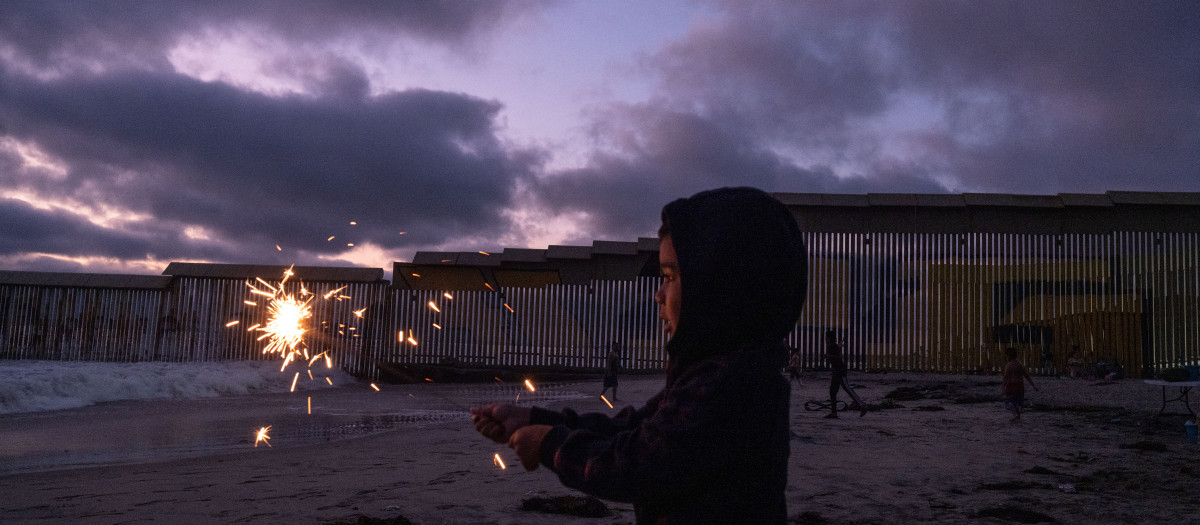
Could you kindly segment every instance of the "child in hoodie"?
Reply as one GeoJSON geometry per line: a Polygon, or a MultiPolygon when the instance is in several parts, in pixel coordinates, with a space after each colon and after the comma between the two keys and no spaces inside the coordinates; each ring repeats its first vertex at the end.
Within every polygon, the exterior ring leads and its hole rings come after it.
{"type": "Polygon", "coordinates": [[[762,191],[749,188],[722,188],[672,202],[663,208],[660,234],[660,266],[664,281],[655,296],[669,341],[666,379],[663,389],[640,408],[627,407],[613,417],[597,413],[579,414],[569,408],[560,412],[498,403],[472,409],[474,427],[483,435],[513,448],[528,471],[544,464],[565,485],[605,499],[633,503],[637,523],[732,523],[783,524],[786,520],[785,496],[790,439],[789,420],[790,385],[778,372],[789,354],[784,340],[800,315],[805,295],[807,255],[800,232],[786,207],[762,191]]]}

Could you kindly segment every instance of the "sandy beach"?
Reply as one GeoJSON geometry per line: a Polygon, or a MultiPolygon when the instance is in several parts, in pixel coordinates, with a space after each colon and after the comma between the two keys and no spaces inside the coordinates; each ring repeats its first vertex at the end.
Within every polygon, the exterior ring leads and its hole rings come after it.
{"type": "MultiPolygon", "coordinates": [[[[296,404],[305,396],[242,396],[218,399],[109,403],[74,410],[0,417],[0,428],[10,436],[0,481],[0,523],[406,523],[429,524],[632,523],[630,504],[606,502],[608,517],[582,517],[521,509],[525,499],[581,495],[564,487],[545,469],[525,473],[510,450],[481,438],[471,429],[465,407],[485,399],[513,399],[522,391],[514,385],[385,385],[379,393],[361,385],[315,394],[312,416],[296,404]],[[54,465],[46,447],[125,448],[128,454],[93,461],[94,466],[54,465]],[[158,452],[137,455],[138,446],[151,447],[164,428],[180,434],[211,432],[208,444],[181,451],[159,446],[158,452]],[[252,428],[260,420],[276,426],[271,446],[252,446],[252,428]],[[319,431],[288,431],[305,421],[320,420],[319,431]],[[496,453],[509,465],[503,470],[493,462],[496,453]],[[145,436],[146,444],[129,443],[133,435],[145,436]],[[25,447],[25,460],[12,447],[25,447]]],[[[1020,424],[1011,424],[999,400],[999,377],[851,373],[850,380],[872,409],[864,418],[848,411],[838,420],[822,419],[826,412],[805,410],[805,402],[825,397],[827,372],[809,372],[793,391],[792,440],[788,494],[789,514],[794,522],[812,524],[920,523],[1200,523],[1200,445],[1185,443],[1181,402],[1166,406],[1174,414],[1155,417],[1162,405],[1161,390],[1137,380],[1104,382],[1038,377],[1028,397],[1033,406],[1020,424]]],[[[546,385],[520,400],[545,406],[610,411],[599,398],[598,381],[546,385]]],[[[662,376],[622,377],[618,406],[640,403],[661,388],[662,376]]]]}

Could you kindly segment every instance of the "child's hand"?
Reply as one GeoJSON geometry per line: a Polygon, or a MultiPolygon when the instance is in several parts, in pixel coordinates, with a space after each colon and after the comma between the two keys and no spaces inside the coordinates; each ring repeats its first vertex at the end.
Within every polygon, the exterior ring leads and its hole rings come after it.
{"type": "Polygon", "coordinates": [[[514,432],[529,424],[531,410],[527,407],[517,406],[505,403],[494,403],[471,409],[473,427],[481,434],[497,443],[506,443],[514,432]]]}
{"type": "Polygon", "coordinates": [[[542,440],[552,427],[548,425],[529,425],[517,430],[508,441],[508,445],[517,453],[523,467],[528,471],[537,469],[540,462],[540,448],[542,440]]]}

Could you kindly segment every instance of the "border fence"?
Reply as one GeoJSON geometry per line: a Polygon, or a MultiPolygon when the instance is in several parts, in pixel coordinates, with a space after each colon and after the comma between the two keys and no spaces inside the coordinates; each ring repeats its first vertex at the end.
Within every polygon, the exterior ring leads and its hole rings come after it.
{"type": "MultiPolygon", "coordinates": [[[[1063,374],[1072,351],[1087,364],[1119,364],[1128,377],[1147,377],[1165,368],[1200,364],[1200,233],[1115,232],[1110,234],[1031,235],[1027,234],[808,233],[810,284],[805,309],[789,339],[807,368],[824,368],[824,332],[833,330],[845,340],[847,361],[858,370],[996,374],[1003,365],[1003,348],[1015,347],[1032,371],[1063,374]]],[[[345,370],[360,377],[379,378],[381,364],[442,364],[598,370],[610,345],[620,342],[625,369],[653,371],[665,367],[665,342],[653,300],[657,277],[465,291],[399,289],[384,280],[381,268],[296,268],[297,277],[284,287],[290,294],[305,291],[315,296],[308,343],[314,353],[329,351],[345,370]]],[[[266,359],[259,336],[246,328],[265,321],[265,308],[255,305],[246,283],[260,279],[278,287],[284,267],[171,263],[164,276],[140,276],[0,271],[0,359],[130,361],[196,361],[266,359]]]]}

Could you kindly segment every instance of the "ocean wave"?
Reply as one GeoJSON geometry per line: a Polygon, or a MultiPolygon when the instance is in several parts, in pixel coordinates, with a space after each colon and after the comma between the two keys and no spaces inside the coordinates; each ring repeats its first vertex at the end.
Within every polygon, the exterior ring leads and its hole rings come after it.
{"type": "Polygon", "coordinates": [[[153,362],[127,363],[2,360],[0,364],[0,414],[36,412],[75,408],[111,401],[145,399],[186,399],[249,394],[286,392],[291,390],[296,371],[301,371],[295,388],[302,391],[328,387],[327,376],[334,384],[343,385],[357,381],[353,377],[337,369],[328,369],[323,366],[312,366],[312,380],[304,369],[304,364],[293,364],[283,373],[278,361],[240,361],[175,363],[153,362]]]}

